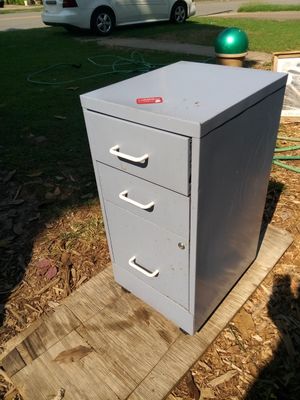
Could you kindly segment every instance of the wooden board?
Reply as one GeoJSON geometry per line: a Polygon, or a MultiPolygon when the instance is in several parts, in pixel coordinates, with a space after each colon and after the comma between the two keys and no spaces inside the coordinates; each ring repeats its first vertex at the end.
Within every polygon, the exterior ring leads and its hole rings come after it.
{"type": "Polygon", "coordinates": [[[123,291],[114,281],[110,267],[103,271],[72,294],[51,314],[47,315],[9,342],[0,358],[0,363],[25,400],[48,400],[55,396],[60,388],[65,388],[65,400],[101,399],[160,400],[166,397],[177,383],[187,372],[226,326],[273,267],[292,242],[291,236],[285,231],[269,227],[266,232],[257,258],[233,289],[199,332],[193,336],[185,335],[172,323],[131,294],[123,291]]]}

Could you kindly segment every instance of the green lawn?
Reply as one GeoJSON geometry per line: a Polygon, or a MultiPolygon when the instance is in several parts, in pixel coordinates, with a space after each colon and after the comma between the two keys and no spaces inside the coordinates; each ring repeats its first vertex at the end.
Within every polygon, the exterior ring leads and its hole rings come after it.
{"type": "MultiPolygon", "coordinates": [[[[60,177],[67,177],[66,179],[73,187],[72,202],[91,192],[91,186],[87,187],[86,183],[94,180],[84,121],[79,98],[80,94],[135,75],[142,69],[137,57],[132,65],[117,65],[118,69],[134,69],[133,73],[110,73],[112,63],[120,56],[129,57],[131,51],[110,50],[97,45],[95,41],[80,42],[63,29],[56,28],[0,32],[1,85],[0,96],[0,121],[1,131],[0,154],[0,170],[12,171],[17,169],[16,175],[20,180],[20,184],[42,178],[43,184],[38,185],[43,197],[47,187],[59,182],[60,177]],[[32,76],[32,80],[42,80],[49,83],[42,85],[28,83],[27,76],[55,64],[61,64],[55,68],[32,76]],[[107,66],[96,66],[86,60],[91,56],[97,56],[96,61],[107,66]],[[89,79],[80,79],[89,75],[94,75],[89,79]],[[62,81],[70,81],[65,84],[58,84],[62,81]]],[[[168,64],[182,59],[201,60],[201,56],[188,57],[175,54],[152,52],[140,52],[148,63],[168,64]]],[[[84,39],[92,39],[89,35],[84,39]]],[[[95,185],[92,190],[95,194],[95,185]]]]}
{"type": "Polygon", "coordinates": [[[256,4],[251,3],[241,6],[238,10],[238,12],[268,12],[289,11],[300,11],[300,3],[299,5],[295,4],[270,4],[258,3],[256,4]]]}
{"type": "Polygon", "coordinates": [[[248,35],[250,44],[250,50],[268,52],[298,50],[300,46],[299,21],[279,21],[227,18],[205,18],[195,17],[190,19],[183,26],[179,26],[163,23],[154,25],[148,25],[122,28],[117,31],[117,35],[128,37],[149,38],[167,40],[173,40],[179,42],[213,46],[216,35],[227,27],[237,27],[245,30],[248,35]]]}

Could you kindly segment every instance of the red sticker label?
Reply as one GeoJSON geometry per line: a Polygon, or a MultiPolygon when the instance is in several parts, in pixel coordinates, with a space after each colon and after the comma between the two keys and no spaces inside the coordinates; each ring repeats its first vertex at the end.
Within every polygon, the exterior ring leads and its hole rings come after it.
{"type": "Polygon", "coordinates": [[[149,97],[147,98],[137,98],[136,101],[137,104],[155,104],[164,102],[162,97],[149,97]]]}

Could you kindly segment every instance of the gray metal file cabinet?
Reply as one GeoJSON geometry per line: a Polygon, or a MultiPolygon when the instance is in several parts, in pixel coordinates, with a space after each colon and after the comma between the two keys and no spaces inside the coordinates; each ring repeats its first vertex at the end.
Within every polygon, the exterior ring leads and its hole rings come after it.
{"type": "Polygon", "coordinates": [[[116,281],[159,311],[187,332],[193,334],[205,321],[252,262],[256,256],[267,187],[285,87],[286,75],[277,73],[188,62],[179,62],[165,67],[83,95],[81,97],[110,251],[116,281]]]}

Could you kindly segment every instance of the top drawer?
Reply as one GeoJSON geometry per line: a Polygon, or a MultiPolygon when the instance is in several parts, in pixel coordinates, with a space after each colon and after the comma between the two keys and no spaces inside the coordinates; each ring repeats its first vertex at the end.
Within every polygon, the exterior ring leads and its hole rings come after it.
{"type": "Polygon", "coordinates": [[[84,110],[85,121],[89,138],[92,155],[94,159],[147,180],[158,184],[185,195],[189,195],[189,177],[190,173],[189,138],[129,122],[90,111],[84,110]]]}

